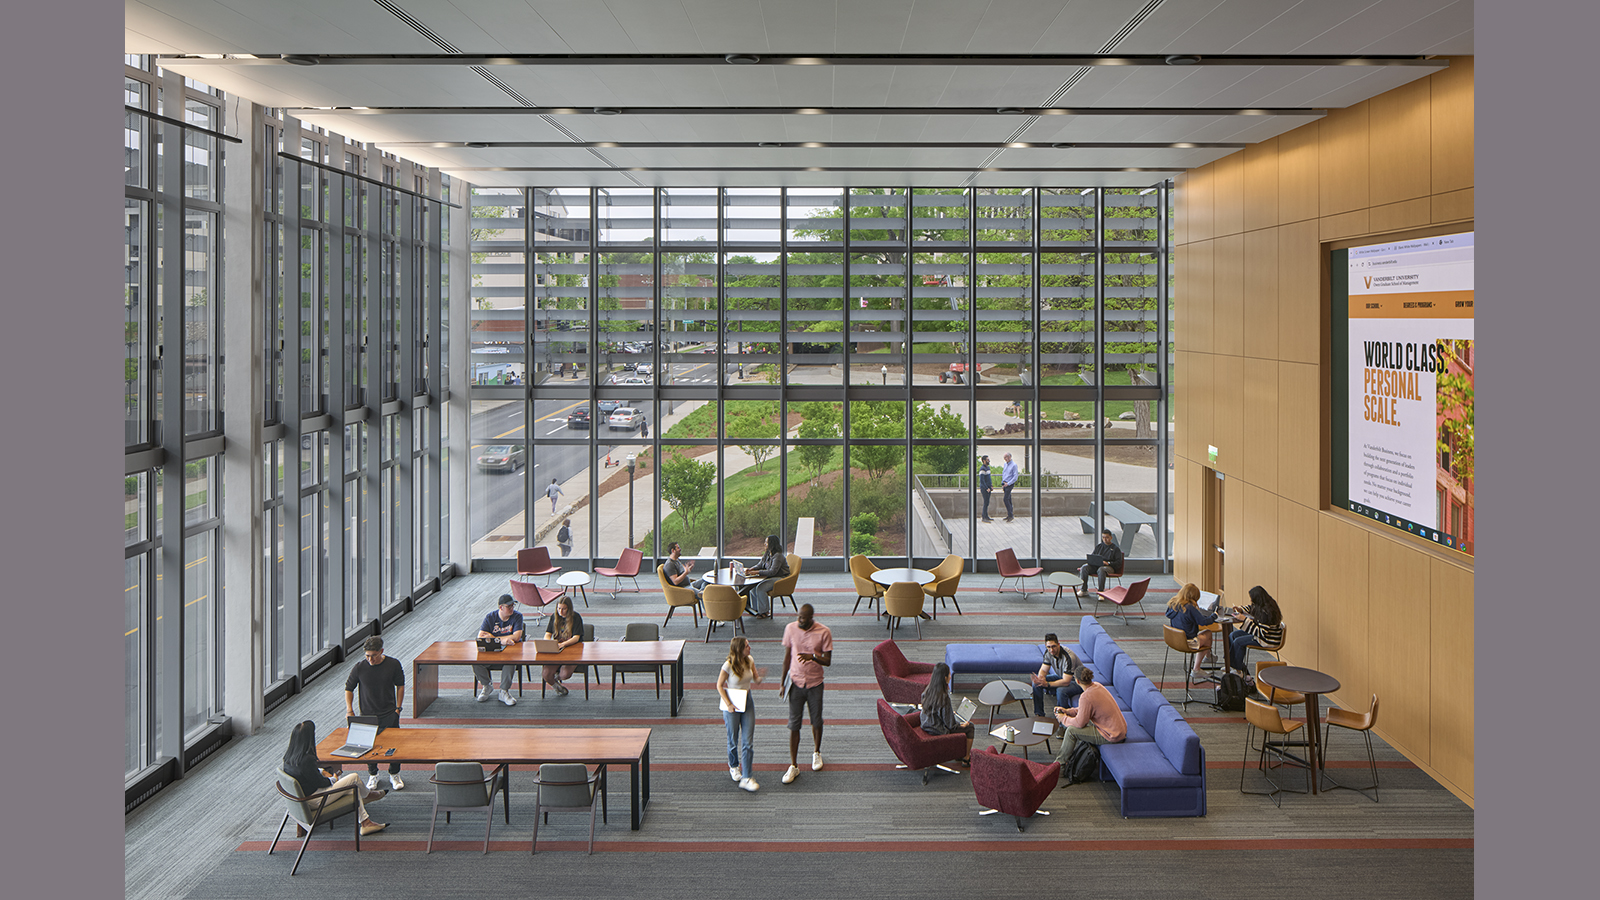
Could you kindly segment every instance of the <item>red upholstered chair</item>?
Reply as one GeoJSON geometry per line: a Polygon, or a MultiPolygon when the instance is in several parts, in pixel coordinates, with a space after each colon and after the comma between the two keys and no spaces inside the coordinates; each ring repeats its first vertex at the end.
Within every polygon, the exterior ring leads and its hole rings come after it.
{"type": "Polygon", "coordinates": [[[627,577],[634,582],[633,592],[639,592],[637,577],[640,571],[642,560],[642,553],[633,547],[624,548],[615,567],[597,567],[593,570],[595,575],[603,575],[613,577],[615,582],[612,594],[613,600],[620,591],[620,578],[627,577]]]}
{"type": "Polygon", "coordinates": [[[929,683],[934,664],[914,663],[907,660],[894,641],[886,640],[875,646],[872,652],[874,673],[884,696],[890,702],[897,703],[920,704],[922,695],[929,683]]]}
{"type": "MultiPolygon", "coordinates": [[[[1102,591],[1097,591],[1097,603],[1101,600],[1112,602],[1119,607],[1138,606],[1141,614],[1140,619],[1146,618],[1141,602],[1150,582],[1150,577],[1136,582],[1128,587],[1117,587],[1102,591]]],[[[1119,612],[1115,614],[1127,624],[1127,618],[1125,614],[1119,612]]]]}
{"type": "MultiPolygon", "coordinates": [[[[914,711],[904,715],[899,714],[882,698],[877,703],[878,718],[886,740],[903,768],[922,771],[922,782],[927,785],[930,774],[928,769],[942,763],[959,761],[966,756],[966,735],[962,732],[940,735],[929,735],[920,729],[920,712],[914,711]]],[[[946,769],[954,774],[958,770],[946,769]]]]}
{"type": "Polygon", "coordinates": [[[1023,830],[1022,818],[1050,814],[1039,808],[1058,783],[1061,766],[1059,762],[1052,762],[1048,765],[1000,753],[992,746],[973,754],[971,771],[972,783],[977,801],[985,808],[979,815],[1001,813],[1014,815],[1019,832],[1023,830]]]}
{"type": "MultiPolygon", "coordinates": [[[[556,589],[545,588],[523,580],[518,577],[510,579],[510,593],[519,604],[532,612],[532,618],[535,624],[544,618],[544,607],[554,602],[563,595],[564,591],[556,589]]],[[[524,631],[531,633],[534,625],[530,624],[524,631]]]]}
{"type": "Polygon", "coordinates": [[[1022,589],[1022,579],[1029,577],[1040,577],[1040,593],[1044,592],[1043,567],[1021,567],[1012,549],[1004,548],[996,552],[999,573],[1001,577],[1000,591],[1004,592],[1004,583],[1007,579],[1014,578],[1018,580],[1018,586],[1014,589],[1025,596],[1030,592],[1022,589]]]}
{"type": "Polygon", "coordinates": [[[517,570],[519,574],[537,576],[549,576],[561,571],[561,567],[552,565],[549,554],[548,548],[542,546],[520,549],[517,554],[517,570]]]}

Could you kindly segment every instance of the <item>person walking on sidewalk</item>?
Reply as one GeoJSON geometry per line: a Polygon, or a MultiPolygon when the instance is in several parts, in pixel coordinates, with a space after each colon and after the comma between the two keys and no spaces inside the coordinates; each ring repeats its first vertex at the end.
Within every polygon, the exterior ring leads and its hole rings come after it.
{"type": "Polygon", "coordinates": [[[980,465],[978,471],[978,487],[982,495],[983,501],[981,519],[985,522],[992,522],[989,513],[989,506],[993,488],[990,457],[984,454],[980,459],[980,465]]]}
{"type": "Polygon", "coordinates": [[[569,556],[574,546],[574,543],[571,530],[571,519],[566,517],[557,533],[556,539],[561,552],[561,556],[565,557],[569,556]]]}
{"type": "MultiPolygon", "coordinates": [[[[383,638],[373,635],[363,642],[364,659],[353,666],[345,686],[347,716],[355,716],[354,705],[358,689],[363,715],[376,717],[380,729],[398,727],[405,689],[404,667],[398,660],[385,656],[383,638]]],[[[404,783],[400,775],[401,767],[398,762],[391,762],[387,769],[392,790],[403,790],[404,783]]],[[[366,784],[368,791],[377,791],[379,782],[377,762],[369,762],[367,766],[369,774],[366,784]]]]}
{"type": "Polygon", "coordinates": [[[755,668],[748,641],[745,637],[735,636],[730,641],[728,656],[722,665],[716,684],[727,735],[727,754],[730,776],[744,791],[755,792],[760,788],[753,776],[753,730],[755,722],[753,687],[762,681],[761,672],[755,668]],[[742,692],[741,703],[730,695],[730,691],[742,692]]]}
{"type": "Polygon", "coordinates": [[[556,478],[552,478],[550,483],[545,492],[550,501],[552,515],[556,512],[557,498],[564,493],[559,484],[556,478]]]}
{"type": "Polygon", "coordinates": [[[1004,504],[1006,508],[1006,522],[1012,522],[1014,518],[1012,491],[1020,477],[1020,468],[1013,459],[1012,454],[1008,452],[1003,456],[1004,464],[1001,475],[1004,504]]]}
{"type": "Polygon", "coordinates": [[[784,651],[781,671],[787,700],[791,763],[782,779],[785,784],[793,783],[799,774],[798,759],[801,712],[808,709],[814,744],[811,769],[819,772],[825,765],[820,751],[823,729],[822,713],[825,667],[831,665],[832,641],[830,629],[815,622],[813,606],[808,603],[800,607],[797,620],[786,625],[782,640],[784,651]]]}

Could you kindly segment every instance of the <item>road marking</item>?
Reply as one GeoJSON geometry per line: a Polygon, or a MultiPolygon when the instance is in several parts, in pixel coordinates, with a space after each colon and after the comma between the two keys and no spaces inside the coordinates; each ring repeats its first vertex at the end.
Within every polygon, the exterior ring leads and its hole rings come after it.
{"type": "Polygon", "coordinates": [[[518,416],[522,415],[522,410],[518,410],[512,412],[508,414],[508,417],[518,416]]]}
{"type": "Polygon", "coordinates": [[[546,433],[547,436],[555,434],[569,429],[564,425],[558,427],[547,432],[546,433]]]}

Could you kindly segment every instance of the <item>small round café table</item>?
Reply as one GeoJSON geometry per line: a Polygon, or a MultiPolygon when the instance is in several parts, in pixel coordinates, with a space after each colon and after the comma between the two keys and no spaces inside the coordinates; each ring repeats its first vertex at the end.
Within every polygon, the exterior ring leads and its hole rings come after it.
{"type": "Polygon", "coordinates": [[[985,684],[978,694],[977,702],[990,707],[989,726],[991,731],[994,727],[994,714],[999,707],[1013,700],[1020,704],[1025,715],[1029,712],[1025,701],[1015,695],[1015,691],[1027,692],[1031,697],[1032,685],[1016,681],[1006,680],[997,680],[985,684]]]}
{"type": "Polygon", "coordinates": [[[1320,726],[1319,695],[1340,690],[1341,684],[1337,679],[1314,669],[1284,665],[1262,669],[1256,678],[1272,687],[1305,695],[1307,712],[1309,764],[1315,776],[1311,779],[1313,795],[1320,793],[1322,766],[1320,739],[1320,726]]]}
{"type": "Polygon", "coordinates": [[[1025,717],[1006,721],[990,729],[991,737],[996,729],[1008,726],[1016,728],[1016,736],[1011,739],[999,738],[1002,742],[1001,753],[1005,752],[1006,747],[1011,746],[1021,747],[1024,751],[1025,759],[1028,755],[1028,748],[1044,742],[1047,754],[1049,750],[1048,742],[1060,729],[1059,722],[1052,718],[1036,717],[1025,717]],[[1044,734],[1037,734],[1032,731],[1034,722],[1047,723],[1053,726],[1051,732],[1044,734]]]}
{"type": "Polygon", "coordinates": [[[583,571],[569,571],[557,576],[556,583],[564,588],[570,594],[572,588],[577,587],[586,609],[588,606],[586,592],[586,587],[592,580],[590,573],[583,571]]]}
{"type": "Polygon", "coordinates": [[[1047,577],[1048,582],[1056,586],[1055,598],[1052,605],[1053,610],[1058,602],[1063,599],[1063,593],[1065,588],[1072,588],[1075,599],[1079,601],[1079,606],[1081,610],[1081,597],[1078,591],[1082,581],[1075,572],[1052,572],[1047,577]]]}

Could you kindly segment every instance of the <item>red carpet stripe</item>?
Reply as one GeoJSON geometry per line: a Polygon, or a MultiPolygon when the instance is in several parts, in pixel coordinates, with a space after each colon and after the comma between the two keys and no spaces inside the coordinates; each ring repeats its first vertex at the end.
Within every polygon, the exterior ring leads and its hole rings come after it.
{"type": "MultiPolygon", "coordinates": [[[[1157,848],[1148,839],[1126,840],[1033,840],[981,841],[924,840],[910,841],[807,841],[792,839],[767,842],[720,842],[708,845],[687,839],[681,842],[659,841],[616,842],[596,840],[596,852],[770,853],[914,852],[1021,851],[1064,852],[1148,852],[1292,850],[1420,850],[1475,849],[1475,839],[1377,838],[1277,839],[1164,839],[1157,848]]],[[[426,840],[392,840],[371,838],[363,842],[362,852],[400,851],[418,853],[426,848],[426,840]]],[[[433,850],[482,851],[482,841],[434,841],[433,850]]],[[[312,840],[310,851],[355,850],[354,840],[312,840]]],[[[540,841],[541,848],[551,850],[587,850],[587,841],[540,841]]],[[[530,841],[490,841],[490,851],[529,851],[530,841]]],[[[259,840],[242,842],[235,850],[243,852],[267,851],[271,841],[259,840]]],[[[286,843],[292,852],[298,852],[299,840],[286,843]]],[[[283,852],[286,842],[280,842],[278,852],[283,852]]]]}

